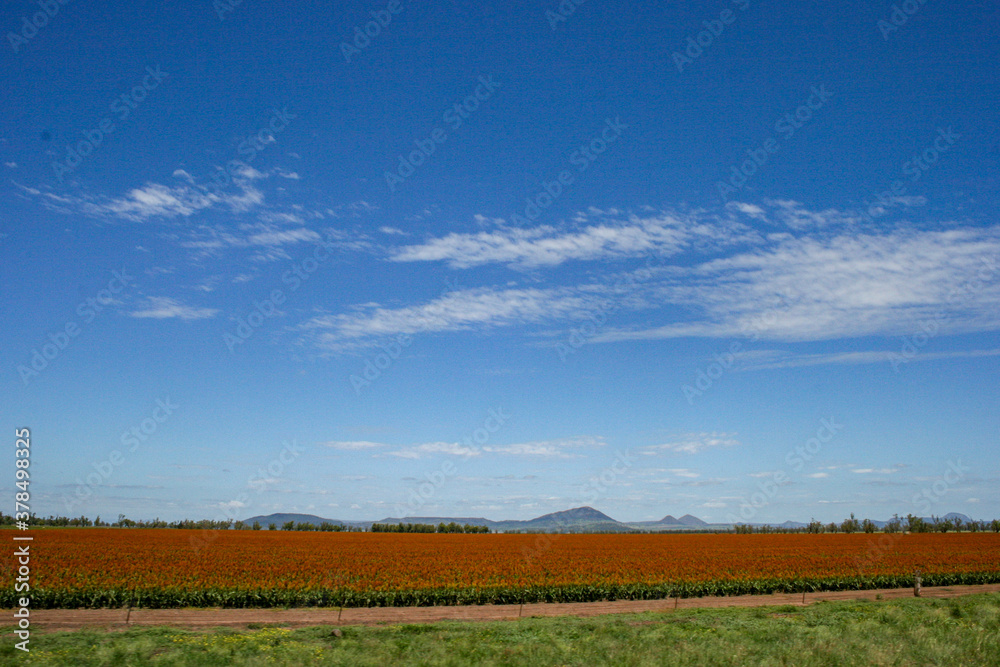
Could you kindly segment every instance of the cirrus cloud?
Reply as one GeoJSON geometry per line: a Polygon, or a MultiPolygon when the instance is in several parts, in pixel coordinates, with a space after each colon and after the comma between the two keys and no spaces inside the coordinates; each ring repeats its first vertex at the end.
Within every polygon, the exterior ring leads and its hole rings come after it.
{"type": "Polygon", "coordinates": [[[174,298],[166,297],[150,297],[146,299],[145,306],[128,314],[133,318],[164,319],[176,318],[186,320],[195,320],[212,318],[220,311],[216,309],[193,307],[184,304],[174,298]]]}

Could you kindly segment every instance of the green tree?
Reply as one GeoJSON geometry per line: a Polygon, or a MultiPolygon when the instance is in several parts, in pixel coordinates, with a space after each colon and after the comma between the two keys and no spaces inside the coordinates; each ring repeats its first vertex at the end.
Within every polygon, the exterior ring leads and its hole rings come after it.
{"type": "Polygon", "coordinates": [[[840,527],[841,532],[848,533],[854,533],[860,531],[860,525],[858,521],[855,517],[854,513],[851,513],[850,518],[843,521],[840,527]]]}

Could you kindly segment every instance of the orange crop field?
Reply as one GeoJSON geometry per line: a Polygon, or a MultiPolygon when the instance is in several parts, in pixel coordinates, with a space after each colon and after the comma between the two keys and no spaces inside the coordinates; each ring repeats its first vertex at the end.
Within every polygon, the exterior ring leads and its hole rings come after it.
{"type": "MultiPolygon", "coordinates": [[[[589,600],[869,588],[911,585],[914,571],[920,569],[925,585],[1000,583],[1000,535],[992,533],[902,534],[569,534],[557,535],[361,533],[93,528],[38,530],[33,543],[31,593],[35,606],[68,608],[130,605],[152,607],[201,606],[254,607],[293,605],[348,606],[411,605],[589,600]]],[[[14,606],[13,589],[4,591],[4,607],[14,606]]]]}

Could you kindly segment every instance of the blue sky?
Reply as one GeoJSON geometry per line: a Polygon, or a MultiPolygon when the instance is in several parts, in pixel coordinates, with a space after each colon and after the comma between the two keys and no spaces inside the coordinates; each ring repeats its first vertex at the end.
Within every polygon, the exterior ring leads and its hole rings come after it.
{"type": "Polygon", "coordinates": [[[199,1],[177,4],[16,2],[5,5],[0,129],[3,423],[33,429],[33,509],[40,514],[217,519],[291,510],[344,519],[436,515],[526,518],[587,503],[623,521],[691,513],[711,521],[803,521],[960,511],[976,518],[998,517],[1000,266],[997,5],[983,2],[826,5],[745,0],[686,5],[596,2],[266,4],[199,1]]]}

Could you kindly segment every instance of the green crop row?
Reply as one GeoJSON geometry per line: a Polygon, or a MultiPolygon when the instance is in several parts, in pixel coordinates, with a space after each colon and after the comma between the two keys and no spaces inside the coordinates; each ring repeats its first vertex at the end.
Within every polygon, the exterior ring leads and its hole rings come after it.
{"type": "MultiPolygon", "coordinates": [[[[35,608],[115,608],[128,606],[147,608],[210,607],[237,608],[298,607],[365,607],[506,604],[546,602],[584,602],[609,600],[644,600],[677,597],[723,596],[908,587],[913,585],[912,575],[884,575],[873,577],[858,576],[816,579],[721,580],[689,583],[591,585],[513,588],[509,587],[372,591],[360,591],[345,589],[213,589],[129,588],[80,590],[33,589],[30,594],[30,605],[35,608]]],[[[1000,572],[926,574],[922,576],[923,586],[962,585],[1000,583],[1000,572]]],[[[0,607],[13,609],[20,594],[8,589],[0,592],[0,607]]]]}

